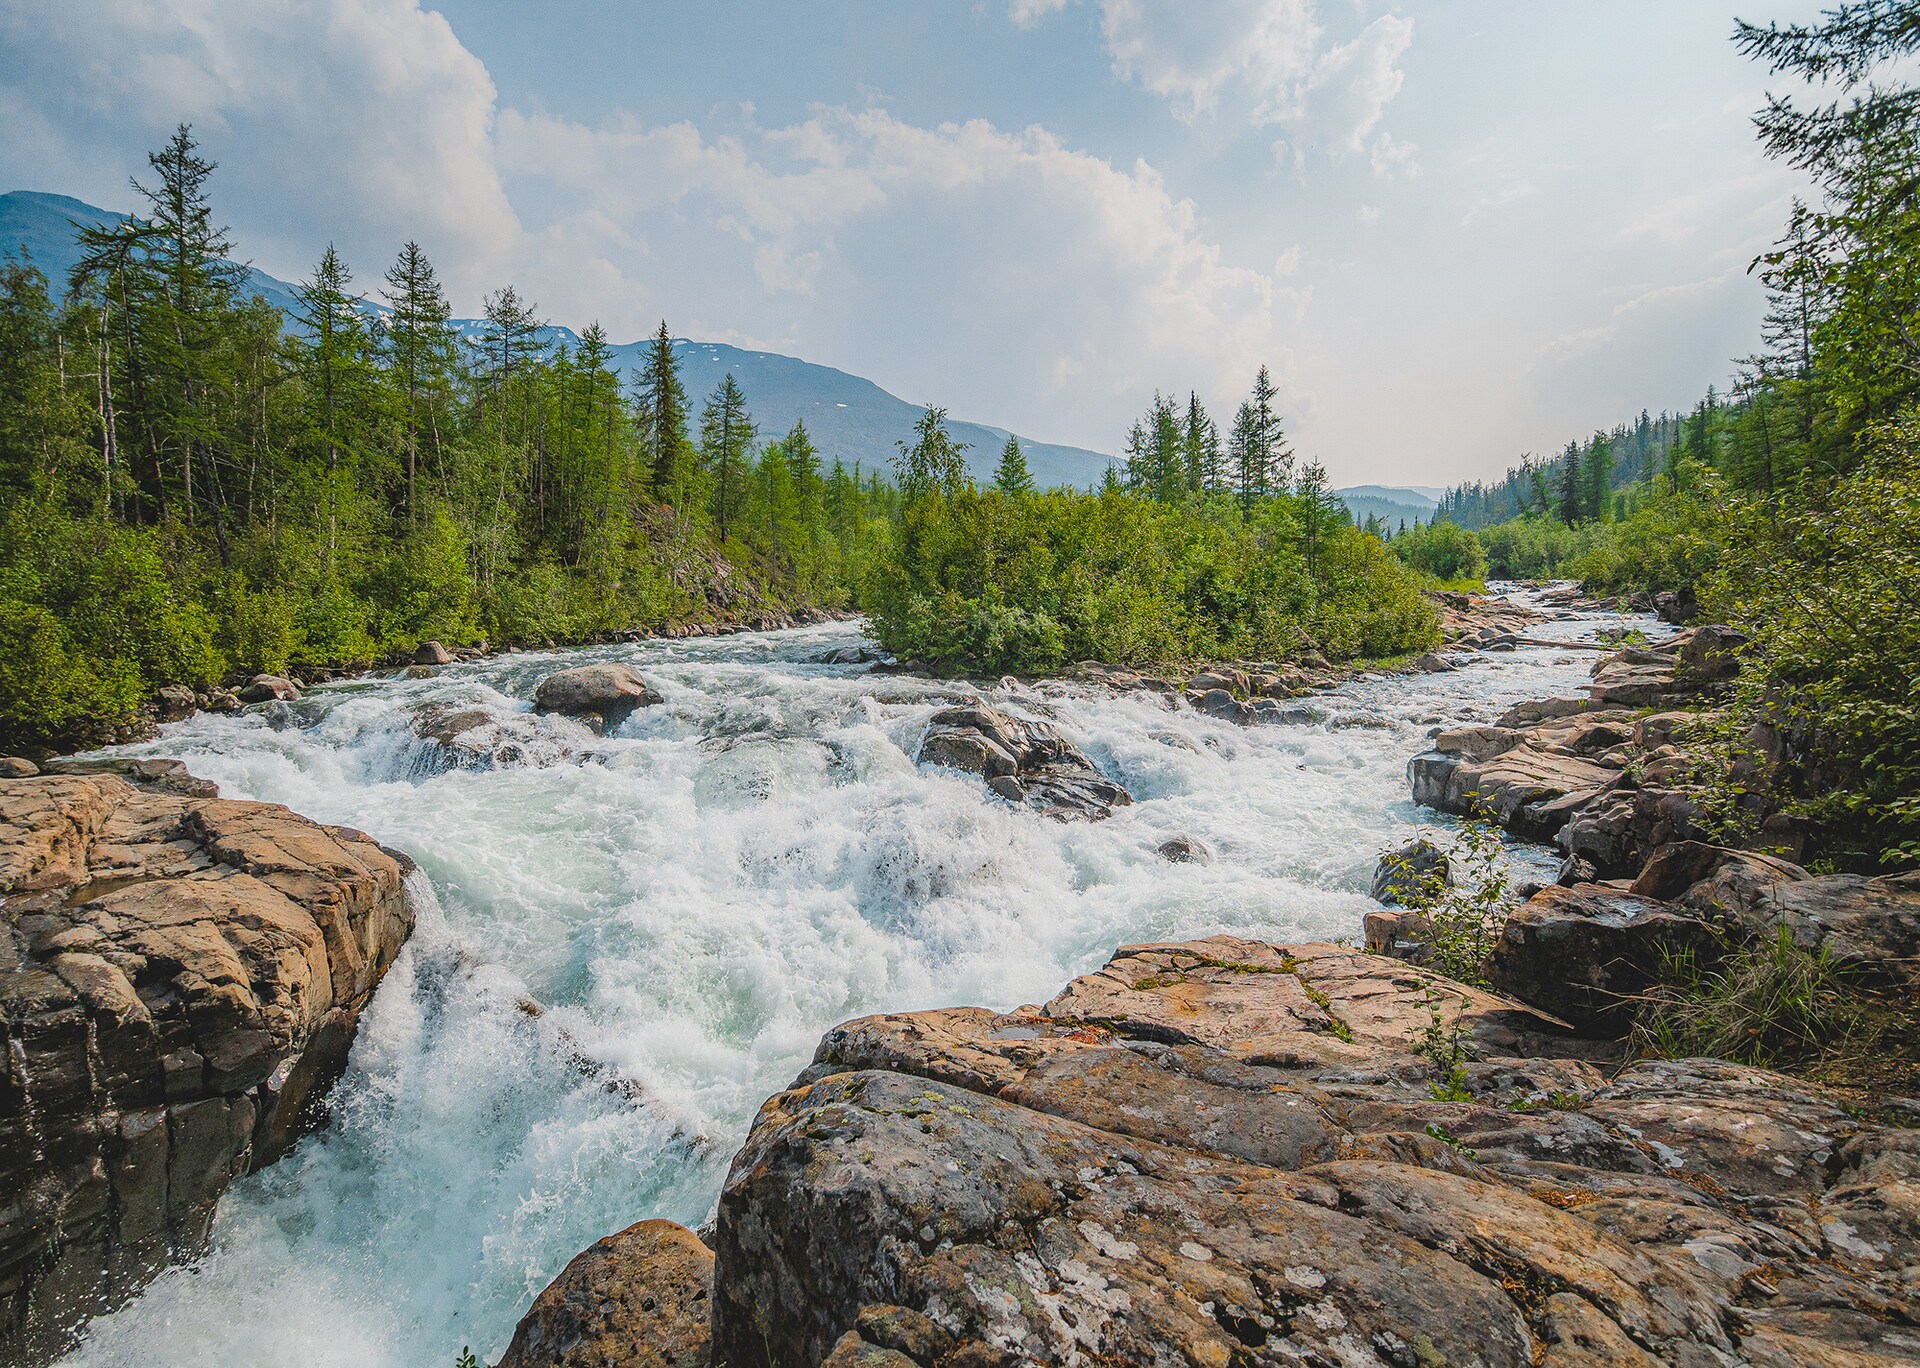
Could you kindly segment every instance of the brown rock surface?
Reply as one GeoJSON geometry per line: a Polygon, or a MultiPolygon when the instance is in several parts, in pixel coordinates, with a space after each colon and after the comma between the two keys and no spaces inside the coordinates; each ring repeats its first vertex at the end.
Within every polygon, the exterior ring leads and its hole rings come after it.
{"type": "Polygon", "coordinates": [[[1555,1057],[1551,1024],[1497,999],[1403,965],[1326,946],[1278,947],[1218,936],[1202,943],[1129,947],[1043,1008],[1004,1014],[969,1008],[860,1019],[831,1031],[794,1087],[767,1102],[724,1187],[715,1236],[714,1360],[738,1367],[820,1364],[934,1368],[987,1364],[1647,1365],[1904,1363],[1920,1348],[1920,1141],[1855,1119],[1815,1088],[1760,1070],[1706,1061],[1640,1063],[1607,1080],[1587,1062],[1555,1057]],[[1455,1025],[1479,1055],[1434,1089],[1435,1062],[1414,1049],[1438,1002],[1442,1037],[1455,1025]]]}
{"type": "Polygon", "coordinates": [[[616,724],[637,708],[661,703],[661,696],[648,686],[637,669],[625,664],[595,664],[557,672],[542,679],[536,690],[536,701],[540,709],[572,715],[595,714],[610,724],[616,724]]]}
{"type": "Polygon", "coordinates": [[[112,773],[59,774],[0,782],[0,1004],[9,1069],[0,1097],[0,1355],[21,1363],[47,1358],[83,1318],[122,1299],[173,1259],[198,1252],[218,1198],[232,1176],[277,1157],[294,1138],[303,1110],[344,1066],[357,1016],[412,928],[402,862],[357,831],[314,824],[276,805],[213,799],[174,762],[131,762],[132,781],[112,773]]]}
{"type": "Polygon", "coordinates": [[[668,1220],[645,1220],[601,1240],[577,1256],[535,1300],[496,1368],[705,1368],[710,1361],[710,1306],[714,1262],[712,1252],[690,1231],[668,1220]]]}

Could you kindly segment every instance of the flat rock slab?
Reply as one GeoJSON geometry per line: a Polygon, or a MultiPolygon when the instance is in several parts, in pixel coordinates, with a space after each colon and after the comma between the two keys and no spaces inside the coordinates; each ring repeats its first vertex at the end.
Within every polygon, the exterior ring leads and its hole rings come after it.
{"type": "Polygon", "coordinates": [[[126,1297],[171,1260],[198,1254],[218,1197],[233,1176],[276,1158],[296,1137],[307,1109],[344,1066],[359,1013],[412,929],[412,913],[402,883],[411,866],[355,830],[317,825],[274,804],[220,801],[175,762],[138,762],[146,788],[111,773],[62,774],[0,781],[0,1037],[12,1061],[0,1098],[0,1351],[13,1362],[40,1362],[58,1352],[75,1324],[126,1297]]]}
{"type": "Polygon", "coordinates": [[[861,1019],[830,1031],[808,1071],[763,1107],[723,1189],[715,1235],[714,1360],[743,1368],[777,1364],[950,1368],[984,1364],[1646,1365],[1847,1364],[1911,1361],[1920,1317],[1920,1139],[1857,1121],[1818,1090],[1765,1071],[1700,1060],[1636,1064],[1608,1080],[1579,1059],[1516,1055],[1482,1044],[1440,1090],[1411,1025],[1441,999],[1473,1040],[1512,1006],[1439,977],[1331,946],[1277,946],[1220,936],[1196,943],[1128,947],[1045,1006],[1001,1014],[971,1007],[861,1019]]]}

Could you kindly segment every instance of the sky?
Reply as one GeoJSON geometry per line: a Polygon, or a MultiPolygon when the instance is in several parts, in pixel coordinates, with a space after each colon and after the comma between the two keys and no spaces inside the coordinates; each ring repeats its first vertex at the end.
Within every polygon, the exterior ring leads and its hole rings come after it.
{"type": "MultiPolygon", "coordinates": [[[[332,241],[369,292],[406,239],[422,244],[463,316],[508,282],[548,320],[632,340],[667,322],[674,335],[785,353],[867,377],[901,397],[1046,440],[1114,452],[1155,393],[1198,393],[1224,429],[1262,364],[1271,369],[1295,451],[1324,462],[1334,483],[1439,484],[1484,477],[1647,409],[1687,409],[1754,347],[1765,299],[1747,268],[1784,222],[1797,177],[1759,154],[1749,122],[1770,84],[1729,42],[1735,10],[1715,0],[851,0],[835,3],[451,0],[0,0],[0,190],[42,190],[129,210],[149,152],[184,120],[216,162],[215,205],[244,258],[281,279],[302,279],[332,241]]],[[[1805,21],[1819,4],[1763,0],[1747,19],[1805,21]]]]}

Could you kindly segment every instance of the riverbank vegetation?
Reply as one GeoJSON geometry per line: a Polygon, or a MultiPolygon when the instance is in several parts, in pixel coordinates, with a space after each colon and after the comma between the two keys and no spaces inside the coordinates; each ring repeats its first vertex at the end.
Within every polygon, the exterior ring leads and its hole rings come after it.
{"type": "Polygon", "coordinates": [[[1743,361],[1732,393],[1708,392],[1689,414],[1640,419],[1572,445],[1549,462],[1524,461],[1500,482],[1462,486],[1448,494],[1439,513],[1479,541],[1491,576],[1572,575],[1596,593],[1693,589],[1705,616],[1749,633],[1748,667],[1721,725],[1722,786],[1735,809],[1756,775],[1774,775],[1790,810],[1813,824],[1812,855],[1824,866],[1870,870],[1920,862],[1920,494],[1920,346],[1909,326],[1920,296],[1920,89],[1888,81],[1920,46],[1913,4],[1839,6],[1816,26],[1739,26],[1734,41],[1771,71],[1823,87],[1828,101],[1811,107],[1776,97],[1755,119],[1765,151],[1809,176],[1817,196],[1795,204],[1777,244],[1753,263],[1770,300],[1757,351],[1743,361]]]}

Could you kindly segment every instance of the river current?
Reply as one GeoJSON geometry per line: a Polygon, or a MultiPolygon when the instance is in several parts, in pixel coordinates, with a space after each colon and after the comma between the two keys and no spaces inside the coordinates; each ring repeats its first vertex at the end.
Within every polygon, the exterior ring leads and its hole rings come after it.
{"type": "MultiPolygon", "coordinates": [[[[1573,693],[1586,679],[1591,653],[1527,646],[1447,674],[1362,678],[1311,701],[1315,721],[1244,729],[1158,700],[1060,685],[988,690],[988,699],[1052,720],[1137,799],[1105,823],[1063,823],[1010,808],[971,777],[912,764],[927,718],[971,689],[814,662],[860,640],[856,623],[781,632],[512,655],[442,668],[433,679],[367,678],[314,688],[303,701],[193,718],[119,754],[178,756],[229,797],[278,801],[315,820],[358,827],[417,860],[415,933],[369,1007],[326,1126],[278,1164],[236,1183],[222,1202],[206,1257],[166,1273],[124,1309],[94,1321],[67,1368],[451,1368],[463,1345],[491,1363],[532,1298],[588,1243],[647,1216],[701,1225],[759,1104],[806,1065],[823,1030],[858,1014],[965,1004],[1004,1008],[1043,1001],[1126,943],[1234,932],[1272,941],[1359,938],[1378,852],[1446,821],[1411,804],[1404,767],[1434,727],[1490,719],[1515,700],[1573,693]],[[633,662],[666,698],[602,740],[572,721],[530,715],[537,680],[559,668],[606,660],[633,662]],[[409,723],[426,703],[486,708],[513,734],[519,758],[493,766],[456,766],[409,723]],[[1155,849],[1175,834],[1206,841],[1214,863],[1168,864],[1155,849]]],[[[1533,637],[1591,640],[1594,618],[1541,624],[1533,637]]],[[[1513,858],[1539,879],[1551,852],[1521,850],[1513,858]]]]}

